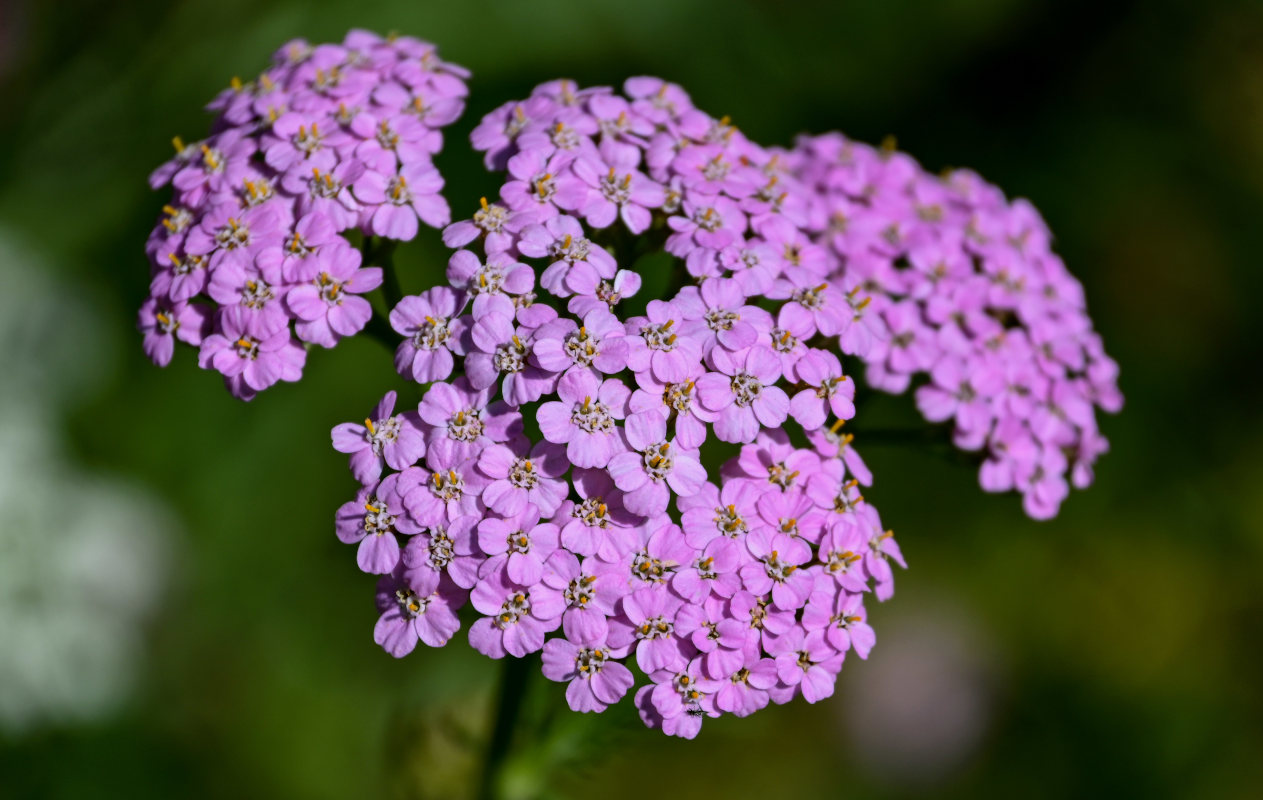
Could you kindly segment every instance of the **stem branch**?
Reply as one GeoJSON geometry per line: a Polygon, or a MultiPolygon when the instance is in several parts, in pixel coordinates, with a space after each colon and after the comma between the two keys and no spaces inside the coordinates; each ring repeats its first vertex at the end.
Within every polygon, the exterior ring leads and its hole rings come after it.
{"type": "Polygon", "coordinates": [[[510,752],[531,670],[532,660],[507,656],[503,660],[503,665],[494,726],[491,736],[488,740],[478,794],[479,800],[497,800],[501,792],[500,779],[506,756],[510,752]]]}

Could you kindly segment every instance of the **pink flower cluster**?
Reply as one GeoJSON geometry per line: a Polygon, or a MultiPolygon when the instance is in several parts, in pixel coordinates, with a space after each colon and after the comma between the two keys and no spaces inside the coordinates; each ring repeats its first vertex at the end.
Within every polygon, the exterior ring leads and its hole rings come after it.
{"type": "Polygon", "coordinates": [[[839,283],[831,251],[808,235],[813,198],[786,160],[749,141],[727,122],[698,111],[680,88],[654,78],[634,78],[621,94],[554,81],[488,115],[472,134],[489,165],[508,169],[499,199],[443,231],[453,248],[445,285],[399,302],[390,323],[405,338],[395,355],[399,373],[426,386],[417,411],[396,412],[393,392],[362,423],[338,425],[332,436],[363,488],[337,512],[337,536],[357,548],[360,569],[380,576],[375,640],[394,656],[448,642],[460,628],[457,609],[468,601],[479,615],[467,634],[472,647],[492,658],[542,653],[544,675],[565,684],[572,709],[599,712],[624,697],[636,682],[627,660],[647,679],[633,696],[645,723],[673,735],[694,737],[706,717],[747,714],[802,694],[811,703],[829,696],[849,650],[864,659],[875,642],[864,599],[893,595],[892,561],[904,565],[898,546],[859,491],[872,477],[840,428],[854,413],[852,385],[837,353],[865,356],[878,345],[874,317],[856,313],[867,301],[839,283]],[[683,288],[637,306],[642,276],[604,245],[628,234],[678,257],[683,288]],[[719,469],[703,467],[701,449],[717,439],[737,454],[719,469]]]}
{"type": "Polygon", "coordinates": [[[362,265],[362,255],[343,234],[357,227],[362,235],[409,241],[422,223],[439,228],[450,222],[449,208],[439,193],[444,182],[430,159],[443,146],[440,130],[463,112],[466,70],[439,60],[432,45],[409,37],[383,38],[365,31],[351,31],[342,43],[312,46],[296,40],[277,51],[273,65],[250,84],[235,80],[207,106],[219,115],[207,140],[187,143],[175,138],[176,155],[150,175],[153,189],[173,184],[175,194],[145,247],[152,266],[151,291],[138,316],[147,355],[161,367],[170,362],[177,340],[200,348],[199,365],[221,372],[231,393],[246,400],[279,380],[297,381],[305,364],[307,345],[331,346],[366,327],[373,310],[362,296],[382,283],[381,269],[362,265]]]}
{"type": "Polygon", "coordinates": [[[884,333],[863,356],[868,384],[891,393],[904,393],[916,380],[916,403],[927,421],[952,421],[956,446],[985,454],[979,480],[986,491],[1020,491],[1027,514],[1040,520],[1054,516],[1072,485],[1083,489],[1093,481],[1092,463],[1109,448],[1096,423],[1095,406],[1114,413],[1122,407],[1117,364],[1107,356],[1086,312],[1083,290],[1051,248],[1051,236],[1039,213],[1025,200],[1008,202],[1001,191],[970,171],[957,170],[942,178],[928,173],[906,154],[878,149],[833,134],[802,139],[791,153],[782,154],[797,177],[811,188],[811,239],[836,259],[827,279],[841,291],[872,298],[862,313],[884,333]]]}

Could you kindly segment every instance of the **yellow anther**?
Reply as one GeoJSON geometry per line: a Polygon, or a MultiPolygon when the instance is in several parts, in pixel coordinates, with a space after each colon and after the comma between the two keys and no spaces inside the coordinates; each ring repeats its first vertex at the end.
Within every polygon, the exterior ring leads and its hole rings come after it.
{"type": "Polygon", "coordinates": [[[512,338],[514,345],[519,349],[523,349],[523,345],[518,335],[514,334],[512,338]]]}
{"type": "Polygon", "coordinates": [[[629,188],[632,179],[632,175],[629,173],[625,175],[625,176],[622,182],[622,188],[625,190],[629,188]]]}
{"type": "Polygon", "coordinates": [[[846,420],[839,419],[830,428],[831,432],[836,433],[844,426],[846,420]]]}
{"type": "Polygon", "coordinates": [[[178,154],[184,151],[186,145],[180,136],[175,136],[172,140],[173,147],[178,154]]]}
{"type": "Polygon", "coordinates": [[[240,337],[236,342],[237,346],[248,349],[252,347],[252,343],[245,337],[240,337]]]}
{"type": "Polygon", "coordinates": [[[485,211],[489,209],[489,205],[487,200],[485,196],[480,198],[480,202],[481,208],[485,211]]]}
{"type": "Polygon", "coordinates": [[[563,242],[563,250],[567,250],[571,247],[573,238],[571,234],[567,234],[563,242]]]}
{"type": "Polygon", "coordinates": [[[157,320],[164,325],[169,325],[171,320],[171,319],[164,311],[160,311],[155,314],[157,320]]]}
{"type": "Polygon", "coordinates": [[[240,92],[243,88],[243,84],[239,77],[233,76],[230,81],[230,86],[233,91],[240,92]]]}
{"type": "Polygon", "coordinates": [[[381,510],[377,507],[370,503],[366,503],[364,508],[368,511],[372,513],[377,513],[381,510]]]}
{"type": "Polygon", "coordinates": [[[371,418],[366,418],[364,422],[366,427],[371,434],[375,434],[376,430],[375,426],[371,418]]]}

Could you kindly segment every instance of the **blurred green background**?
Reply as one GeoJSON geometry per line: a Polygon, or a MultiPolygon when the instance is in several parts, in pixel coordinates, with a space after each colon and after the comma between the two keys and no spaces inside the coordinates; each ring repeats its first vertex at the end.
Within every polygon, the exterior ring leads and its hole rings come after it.
{"type": "MultiPolygon", "coordinates": [[[[30,373],[92,373],[54,407],[38,393],[26,403],[50,412],[67,471],[50,476],[51,492],[73,496],[81,473],[105,476],[156,495],[179,524],[165,525],[165,589],[140,630],[130,692],[104,717],[0,728],[0,797],[461,797],[477,752],[498,671],[461,642],[395,662],[372,644],[373,583],[332,535],[332,512],[355,488],[327,437],[333,423],[362,416],[385,389],[401,386],[380,346],[364,337],[312,355],[305,378],[241,405],[185,350],[166,371],[147,364],[132,322],[149,283],[141,245],[164,199],[144,184],[176,133],[195,139],[210,122],[200,107],[234,75],[253,76],[285,39],[336,40],[351,26],[419,35],[474,72],[470,105],[438,160],[458,219],[495,186],[464,142],[481,113],[555,76],[601,85],[649,72],[683,83],[698,104],[767,144],[787,144],[797,132],[837,129],[870,142],[891,134],[929,169],[965,165],[1041,208],[1072,271],[1083,280],[1096,324],[1122,368],[1125,412],[1102,422],[1113,446],[1091,491],[1074,493],[1054,522],[1029,522],[1015,497],[983,496],[972,471],[916,449],[859,446],[878,477],[870,493],[910,560],[895,599],[872,612],[879,643],[869,662],[849,660],[832,701],[773,708],[746,720],[713,720],[691,744],[641,729],[628,702],[598,720],[563,713],[556,754],[522,743],[509,787],[520,796],[934,797],[1027,796],[1257,797],[1263,784],[1263,491],[1263,419],[1258,412],[1263,328],[1263,5],[1253,2],[959,0],[763,3],[644,0],[638,3],[192,0],[0,0],[0,236],[21,244],[0,261],[1,293],[22,292],[20,275],[35,272],[58,288],[43,297],[62,343],[52,350],[21,338],[0,343],[30,373]],[[542,775],[529,764],[565,756],[563,767],[542,775]]],[[[436,232],[414,244],[403,288],[419,292],[442,266],[436,232]]],[[[864,411],[875,422],[916,424],[911,398],[877,398],[864,411]]],[[[4,516],[10,536],[59,538],[61,528],[4,516]]],[[[538,683],[531,700],[541,709],[561,707],[560,687],[538,683]]],[[[90,594],[63,596],[90,623],[100,611],[90,594]]]]}

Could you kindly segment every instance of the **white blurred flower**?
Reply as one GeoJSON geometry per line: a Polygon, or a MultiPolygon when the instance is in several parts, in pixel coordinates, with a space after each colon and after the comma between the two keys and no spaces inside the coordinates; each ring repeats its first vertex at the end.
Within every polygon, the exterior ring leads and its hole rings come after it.
{"type": "Polygon", "coordinates": [[[993,647],[985,632],[964,612],[952,611],[952,603],[938,599],[913,605],[920,611],[882,620],[882,633],[864,669],[851,673],[846,702],[839,704],[851,750],[862,767],[883,783],[902,785],[932,785],[964,765],[982,744],[993,715],[999,673],[993,647]]]}
{"type": "Polygon", "coordinates": [[[115,480],[92,475],[70,463],[61,450],[55,427],[59,404],[100,378],[103,352],[86,304],[69,295],[50,277],[50,273],[0,231],[0,278],[7,288],[0,296],[0,336],[7,343],[0,356],[0,484],[0,728],[18,732],[46,725],[80,723],[95,720],[117,707],[138,675],[143,649],[143,623],[159,598],[169,562],[167,545],[175,523],[154,497],[115,480]]]}

